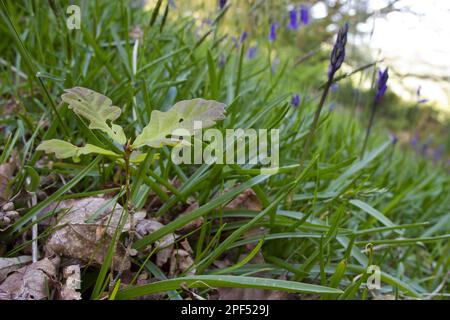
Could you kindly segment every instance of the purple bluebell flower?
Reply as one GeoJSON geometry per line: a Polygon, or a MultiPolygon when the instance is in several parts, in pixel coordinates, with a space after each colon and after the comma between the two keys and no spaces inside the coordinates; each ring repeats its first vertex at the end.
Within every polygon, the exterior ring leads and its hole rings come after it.
{"type": "Polygon", "coordinates": [[[227,0],[220,0],[218,1],[219,9],[221,10],[226,6],[227,2],[227,0]]]}
{"type": "Polygon", "coordinates": [[[298,94],[294,94],[296,95],[293,95],[291,99],[291,103],[292,107],[298,107],[300,103],[300,96],[298,94]]]}
{"type": "Polygon", "coordinates": [[[398,137],[395,133],[391,133],[390,135],[390,139],[391,139],[393,145],[397,145],[396,144],[398,141],[398,137]]]}
{"type": "Polygon", "coordinates": [[[309,8],[306,6],[302,4],[300,7],[300,19],[302,23],[302,24],[307,25],[309,24],[309,8]]]}
{"type": "Polygon", "coordinates": [[[332,111],[336,108],[336,105],[333,101],[331,104],[330,102],[329,109],[330,113],[332,111]]]}
{"type": "Polygon", "coordinates": [[[175,0],[169,0],[168,2],[170,6],[174,9],[176,9],[176,5],[174,1],[175,0]]]}
{"type": "Polygon", "coordinates": [[[411,142],[411,146],[415,149],[416,149],[418,142],[418,135],[416,134],[412,137],[411,142]]]}
{"type": "Polygon", "coordinates": [[[333,82],[330,87],[330,89],[333,93],[337,92],[338,88],[339,88],[339,84],[335,82],[333,82]]]}
{"type": "Polygon", "coordinates": [[[257,51],[257,46],[253,46],[249,48],[246,55],[248,59],[252,59],[255,58],[257,51]]]}
{"type": "Polygon", "coordinates": [[[268,38],[270,42],[272,42],[276,40],[276,34],[277,24],[276,22],[272,22],[270,25],[269,36],[268,38]]]}
{"type": "Polygon", "coordinates": [[[212,25],[213,21],[209,18],[205,18],[201,20],[201,23],[199,28],[197,29],[202,29],[206,26],[208,26],[212,25]]]}
{"type": "Polygon", "coordinates": [[[298,19],[297,10],[294,8],[289,11],[289,28],[293,30],[297,30],[299,25],[298,24],[298,19]]]}
{"type": "Polygon", "coordinates": [[[235,48],[239,48],[239,40],[238,42],[237,37],[234,36],[233,35],[231,39],[234,47],[235,48]]]}
{"type": "Polygon", "coordinates": [[[433,152],[433,158],[434,162],[436,162],[440,161],[443,155],[445,148],[446,147],[442,144],[441,143],[433,152]]]}
{"type": "Polygon", "coordinates": [[[240,43],[243,43],[247,38],[248,37],[248,33],[245,31],[244,30],[241,34],[240,41],[240,43]]]}
{"type": "Polygon", "coordinates": [[[377,90],[375,99],[375,103],[379,103],[384,95],[387,89],[387,81],[389,77],[388,70],[388,68],[387,68],[383,71],[379,70],[378,73],[377,90]]]}
{"type": "Polygon", "coordinates": [[[328,73],[329,81],[331,81],[334,75],[338,70],[341,66],[345,58],[345,48],[347,40],[347,35],[349,26],[347,22],[340,29],[335,43],[331,54],[330,61],[329,69],[328,73]]]}

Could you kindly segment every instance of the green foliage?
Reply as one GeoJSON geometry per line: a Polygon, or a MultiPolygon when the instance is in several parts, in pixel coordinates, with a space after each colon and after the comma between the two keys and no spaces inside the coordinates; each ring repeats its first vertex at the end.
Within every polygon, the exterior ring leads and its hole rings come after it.
{"type": "MultiPolygon", "coordinates": [[[[225,104],[210,100],[198,99],[179,101],[169,110],[165,112],[154,110],[149,123],[137,137],[131,147],[136,149],[145,145],[155,148],[160,148],[164,145],[175,145],[179,143],[170,137],[179,130],[184,130],[183,134],[194,135],[194,122],[199,122],[198,129],[211,127],[219,120],[224,120],[225,104]]],[[[110,138],[124,146],[127,140],[122,127],[113,123],[121,114],[121,109],[112,105],[112,101],[107,97],[92,90],[80,87],[64,90],[67,91],[61,97],[75,113],[82,116],[90,121],[89,128],[106,132],[110,138]],[[111,126],[107,122],[111,120],[111,126]]],[[[80,156],[92,153],[115,157],[120,157],[116,153],[91,144],[82,147],[78,147],[66,141],[55,139],[42,141],[36,150],[48,153],[55,153],[56,158],[63,159],[72,157],[75,162],[79,162],[80,156]]],[[[132,162],[141,162],[144,157],[136,155],[132,162]]]]}
{"type": "Polygon", "coordinates": [[[200,122],[200,128],[207,128],[213,126],[217,120],[224,120],[225,105],[211,100],[195,99],[177,102],[168,112],[163,112],[156,110],[152,111],[150,122],[136,138],[131,147],[138,148],[145,145],[155,148],[159,148],[164,145],[173,145],[177,143],[169,138],[177,130],[186,130],[184,132],[190,135],[194,135],[194,122],[200,122]]]}
{"type": "Polygon", "coordinates": [[[108,156],[119,157],[119,155],[113,152],[96,146],[91,144],[87,144],[83,147],[78,147],[68,142],[62,140],[54,139],[42,141],[42,143],[35,149],[39,151],[44,151],[47,153],[55,153],[55,156],[60,159],[63,159],[72,157],[75,163],[80,161],[80,156],[92,153],[95,153],[108,156]]]}
{"type": "Polygon", "coordinates": [[[112,102],[109,98],[92,90],[80,87],[75,87],[64,91],[67,92],[61,96],[62,100],[67,103],[74,112],[90,121],[89,128],[103,131],[113,140],[122,145],[126,143],[126,138],[122,127],[113,123],[121,114],[121,109],[115,106],[111,106],[112,102]],[[111,120],[111,126],[106,122],[111,120]]]}

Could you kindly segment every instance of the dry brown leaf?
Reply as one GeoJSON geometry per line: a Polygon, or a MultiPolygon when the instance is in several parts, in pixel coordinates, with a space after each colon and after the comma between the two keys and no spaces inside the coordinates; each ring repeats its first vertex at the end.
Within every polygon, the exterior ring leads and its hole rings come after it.
{"type": "Polygon", "coordinates": [[[233,200],[227,205],[226,205],[224,209],[227,210],[232,210],[240,208],[242,208],[253,211],[261,211],[262,209],[262,205],[259,199],[253,190],[254,189],[246,189],[246,190],[233,200]]]}
{"type": "Polygon", "coordinates": [[[12,202],[8,202],[2,206],[0,206],[0,231],[3,231],[7,229],[19,219],[20,215],[17,211],[14,210],[14,205],[12,202]]]}
{"type": "MultiPolygon", "coordinates": [[[[194,262],[190,254],[190,253],[185,250],[181,249],[177,249],[172,252],[170,263],[170,270],[169,272],[170,276],[174,276],[178,274],[182,273],[186,271],[191,267],[194,262]]],[[[194,275],[196,271],[193,267],[188,273],[188,275],[194,275]]]]}
{"type": "MultiPolygon", "coordinates": [[[[87,198],[63,201],[57,205],[57,209],[64,209],[55,230],[50,236],[45,246],[46,250],[49,254],[55,254],[78,259],[85,262],[94,262],[100,265],[102,264],[106,255],[114,233],[119,223],[123,211],[121,205],[115,204],[108,205],[102,213],[101,210],[108,204],[108,200],[98,197],[89,197],[87,198]],[[91,224],[87,221],[96,214],[98,215],[91,224]]],[[[129,269],[131,264],[124,248],[120,243],[118,243],[113,257],[113,268],[116,270],[124,270],[129,269]]],[[[129,223],[126,223],[122,231],[129,231],[129,223]]]]}
{"type": "Polygon", "coordinates": [[[47,298],[52,282],[55,281],[57,268],[59,264],[59,259],[50,260],[45,258],[32,264],[24,267],[11,274],[0,286],[0,300],[41,300],[47,298]]]}
{"type": "Polygon", "coordinates": [[[0,165],[0,204],[5,201],[9,199],[10,195],[10,191],[9,184],[12,178],[17,165],[17,153],[13,153],[9,161],[0,165]]]}
{"type": "Polygon", "coordinates": [[[81,282],[81,278],[80,265],[72,265],[64,267],[63,272],[63,278],[65,279],[65,283],[61,289],[60,296],[61,300],[81,300],[81,293],[76,290],[80,289],[81,282]]]}
{"type": "MultiPolygon", "coordinates": [[[[173,249],[173,245],[175,241],[178,236],[175,234],[168,234],[154,244],[159,250],[156,255],[156,264],[161,267],[163,265],[168,261],[171,256],[173,249]]],[[[136,232],[141,238],[150,234],[163,227],[163,224],[154,219],[143,219],[136,222],[136,232]]]]}
{"type": "Polygon", "coordinates": [[[187,238],[186,238],[180,242],[181,247],[185,250],[190,254],[193,254],[193,251],[189,243],[187,238]]]}
{"type": "Polygon", "coordinates": [[[20,102],[14,99],[11,99],[2,105],[2,109],[0,115],[2,115],[4,117],[8,117],[14,114],[18,114],[21,110],[21,106],[20,102]]]}
{"type": "Polygon", "coordinates": [[[32,258],[31,256],[17,256],[19,257],[7,258],[0,258],[0,284],[10,273],[15,271],[22,267],[23,265],[28,263],[31,262],[32,258]]]}
{"type": "MultiPolygon", "coordinates": [[[[202,226],[204,219],[203,217],[199,217],[190,222],[178,229],[176,231],[181,234],[186,234],[202,226]]],[[[199,206],[198,202],[194,202],[182,213],[177,217],[179,218],[198,208],[199,208],[199,206]]]]}

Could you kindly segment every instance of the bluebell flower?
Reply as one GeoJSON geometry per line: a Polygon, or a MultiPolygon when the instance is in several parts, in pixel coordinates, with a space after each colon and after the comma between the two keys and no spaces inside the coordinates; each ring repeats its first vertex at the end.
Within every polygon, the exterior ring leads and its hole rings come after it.
{"type": "Polygon", "coordinates": [[[434,150],[433,155],[433,160],[436,162],[440,161],[443,155],[445,147],[443,144],[441,144],[434,150]]]}
{"type": "Polygon", "coordinates": [[[383,71],[379,70],[378,73],[377,90],[375,98],[375,103],[378,104],[381,100],[385,93],[387,89],[387,81],[389,77],[388,72],[388,68],[387,68],[383,71]]]}
{"type": "Polygon", "coordinates": [[[418,141],[418,136],[417,134],[413,136],[411,140],[411,146],[415,149],[417,147],[418,141]]]}
{"type": "Polygon", "coordinates": [[[332,111],[336,108],[336,105],[333,101],[331,104],[330,102],[329,109],[330,113],[332,111]]]}
{"type": "Polygon", "coordinates": [[[291,99],[291,103],[292,107],[298,107],[300,103],[300,96],[298,94],[294,94],[296,95],[293,95],[291,99]]]}
{"type": "Polygon", "coordinates": [[[201,22],[199,29],[203,29],[205,26],[206,25],[211,26],[213,22],[210,18],[207,17],[207,18],[202,19],[201,22]]]}
{"type": "Polygon", "coordinates": [[[272,24],[271,22],[269,33],[269,37],[268,37],[270,42],[272,42],[276,40],[276,34],[277,24],[278,23],[274,22],[272,24]]]}
{"type": "Polygon", "coordinates": [[[297,30],[299,25],[298,24],[298,19],[297,10],[294,8],[289,11],[289,28],[293,30],[297,30]]]}
{"type": "Polygon", "coordinates": [[[221,10],[226,6],[227,2],[227,0],[220,0],[218,1],[219,7],[220,11],[221,10]]]}
{"type": "Polygon", "coordinates": [[[247,52],[246,56],[248,59],[252,59],[255,58],[257,51],[257,46],[253,46],[249,48],[247,52]]]}
{"type": "Polygon", "coordinates": [[[248,33],[245,31],[244,30],[241,34],[240,41],[240,43],[243,43],[247,38],[248,37],[248,33]]]}
{"type": "Polygon", "coordinates": [[[347,40],[347,35],[349,26],[346,22],[340,29],[330,57],[330,63],[328,73],[329,80],[331,81],[334,75],[340,68],[345,58],[345,48],[347,40]]]}
{"type": "Polygon", "coordinates": [[[339,84],[335,82],[333,82],[330,87],[330,89],[333,93],[337,92],[338,88],[339,88],[339,84]]]}
{"type": "Polygon", "coordinates": [[[238,38],[234,36],[233,35],[231,39],[233,44],[233,45],[235,48],[239,48],[239,43],[237,39],[238,38]]]}
{"type": "Polygon", "coordinates": [[[391,133],[390,135],[390,139],[391,139],[393,145],[397,145],[396,144],[398,141],[398,137],[395,133],[391,133]]]}
{"type": "Polygon", "coordinates": [[[309,8],[306,6],[305,5],[301,5],[300,8],[300,19],[302,23],[302,24],[307,25],[309,24],[309,8]]]}

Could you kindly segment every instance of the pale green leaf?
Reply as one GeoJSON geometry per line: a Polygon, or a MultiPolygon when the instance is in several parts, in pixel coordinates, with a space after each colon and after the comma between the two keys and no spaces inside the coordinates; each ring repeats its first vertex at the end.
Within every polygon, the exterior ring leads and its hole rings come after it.
{"type": "Polygon", "coordinates": [[[194,135],[194,121],[201,121],[201,128],[207,128],[213,126],[217,120],[224,120],[225,104],[210,100],[199,99],[186,100],[176,103],[170,110],[163,112],[156,110],[152,111],[150,122],[137,137],[132,146],[136,148],[146,145],[151,147],[158,148],[164,145],[175,145],[177,142],[171,139],[172,134],[181,129],[190,135],[194,135]]]}
{"type": "Polygon", "coordinates": [[[55,156],[60,159],[63,159],[73,157],[74,161],[78,161],[80,156],[86,154],[95,153],[109,156],[113,156],[117,157],[120,156],[113,152],[96,146],[88,143],[85,147],[79,147],[65,141],[56,139],[50,139],[42,142],[37,148],[38,151],[44,151],[47,153],[55,153],[55,156]]]}
{"type": "Polygon", "coordinates": [[[67,92],[61,96],[63,101],[69,104],[69,108],[79,115],[90,121],[89,128],[101,130],[110,136],[115,141],[123,145],[126,143],[126,137],[122,127],[113,123],[121,114],[120,107],[112,106],[112,102],[108,97],[89,89],[81,87],[76,87],[65,90],[67,92]],[[107,124],[109,120],[111,124],[107,124]]]}

